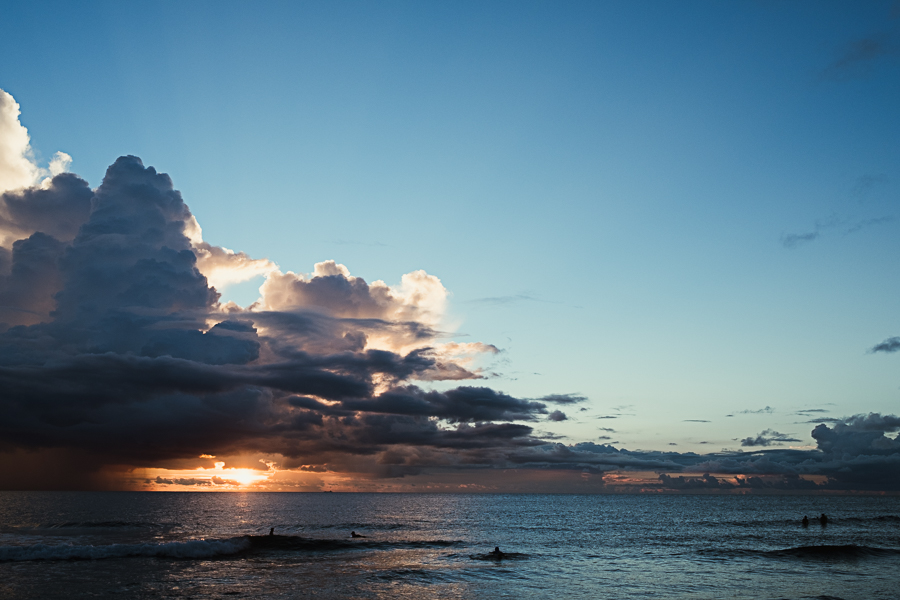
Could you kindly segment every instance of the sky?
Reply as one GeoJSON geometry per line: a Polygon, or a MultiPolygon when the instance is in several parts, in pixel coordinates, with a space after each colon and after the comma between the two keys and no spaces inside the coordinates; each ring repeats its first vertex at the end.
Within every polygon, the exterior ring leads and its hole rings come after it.
{"type": "Polygon", "coordinates": [[[896,2],[268,2],[259,6],[236,2],[0,2],[0,407],[0,489],[253,489],[429,491],[900,490],[900,260],[900,3],[896,2]]]}

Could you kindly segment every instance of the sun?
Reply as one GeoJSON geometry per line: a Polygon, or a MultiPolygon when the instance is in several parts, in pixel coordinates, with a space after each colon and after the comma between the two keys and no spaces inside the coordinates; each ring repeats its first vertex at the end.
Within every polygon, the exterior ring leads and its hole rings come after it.
{"type": "Polygon", "coordinates": [[[228,479],[237,481],[240,485],[245,486],[251,485],[265,479],[267,475],[248,469],[229,469],[224,471],[228,479]]]}

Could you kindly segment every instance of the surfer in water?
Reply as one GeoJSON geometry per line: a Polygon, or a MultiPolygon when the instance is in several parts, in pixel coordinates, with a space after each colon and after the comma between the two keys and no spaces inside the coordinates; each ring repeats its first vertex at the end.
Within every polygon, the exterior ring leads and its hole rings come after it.
{"type": "Polygon", "coordinates": [[[808,527],[809,523],[808,517],[805,514],[801,522],[801,523],[803,527],[808,527]]]}
{"type": "Polygon", "coordinates": [[[274,536],[274,528],[273,526],[270,530],[269,536],[274,536]]]}
{"type": "Polygon", "coordinates": [[[351,531],[351,537],[354,538],[365,538],[366,536],[359,534],[354,531],[351,531]]]}
{"type": "Polygon", "coordinates": [[[504,554],[500,549],[497,545],[493,551],[489,553],[492,557],[497,558],[501,558],[505,555],[504,554]]]}
{"type": "Polygon", "coordinates": [[[822,513],[818,520],[823,527],[827,525],[828,521],[828,520],[827,516],[823,513],[822,513]]]}

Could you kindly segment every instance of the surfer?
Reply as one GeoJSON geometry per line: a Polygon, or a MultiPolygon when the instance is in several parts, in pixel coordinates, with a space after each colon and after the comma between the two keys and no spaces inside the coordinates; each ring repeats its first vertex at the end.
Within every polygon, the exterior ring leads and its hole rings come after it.
{"type": "Polygon", "coordinates": [[[803,527],[808,527],[809,523],[808,517],[805,514],[801,522],[803,527]]]}
{"type": "Polygon", "coordinates": [[[366,536],[359,534],[354,531],[351,531],[351,537],[354,538],[365,538],[366,536]]]}
{"type": "Polygon", "coordinates": [[[504,554],[500,549],[497,545],[493,551],[489,553],[492,557],[497,558],[501,558],[505,555],[504,554]]]}
{"type": "Polygon", "coordinates": [[[823,512],[819,518],[820,523],[823,527],[827,525],[828,521],[827,517],[823,512]]]}
{"type": "Polygon", "coordinates": [[[274,536],[274,527],[272,527],[271,529],[270,527],[270,531],[269,535],[271,536],[274,536]]]}

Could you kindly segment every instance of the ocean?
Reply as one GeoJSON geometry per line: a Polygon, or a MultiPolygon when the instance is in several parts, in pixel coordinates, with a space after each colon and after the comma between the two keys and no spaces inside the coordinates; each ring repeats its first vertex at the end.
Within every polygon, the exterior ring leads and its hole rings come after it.
{"type": "Polygon", "coordinates": [[[0,597],[31,599],[74,598],[516,598],[679,599],[696,598],[849,599],[900,598],[900,496],[510,495],[266,493],[0,492],[0,597]],[[814,517],[826,512],[829,520],[824,528],[814,517]],[[504,554],[500,559],[490,553],[497,545],[504,554]],[[803,515],[811,517],[808,528],[801,525],[803,515]]]}

